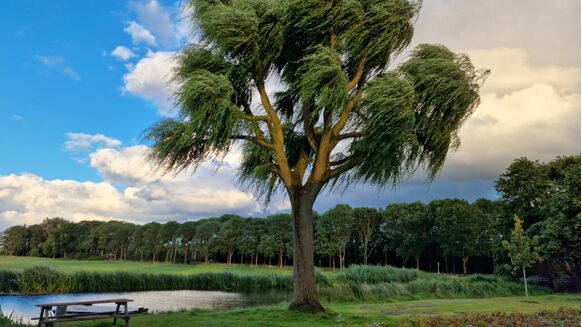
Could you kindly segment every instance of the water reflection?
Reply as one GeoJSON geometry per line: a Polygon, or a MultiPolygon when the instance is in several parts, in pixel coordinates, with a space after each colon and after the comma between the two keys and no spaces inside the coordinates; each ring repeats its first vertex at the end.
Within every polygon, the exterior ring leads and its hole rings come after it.
{"type": "Polygon", "coordinates": [[[13,313],[16,317],[21,318],[26,322],[39,314],[39,309],[34,304],[44,303],[65,302],[117,298],[127,298],[135,300],[130,303],[130,307],[145,307],[154,313],[169,311],[187,310],[195,308],[210,309],[225,309],[274,304],[290,300],[292,294],[288,291],[271,290],[237,293],[213,291],[180,290],[182,291],[158,291],[136,292],[96,293],[66,294],[36,295],[8,295],[0,296],[0,308],[5,314],[13,313]]]}

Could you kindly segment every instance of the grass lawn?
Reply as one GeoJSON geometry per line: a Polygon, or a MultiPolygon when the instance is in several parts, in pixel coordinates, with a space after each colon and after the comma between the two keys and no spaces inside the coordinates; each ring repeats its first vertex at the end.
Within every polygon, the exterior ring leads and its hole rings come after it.
{"type": "MultiPolygon", "coordinates": [[[[129,326],[137,327],[144,326],[152,327],[159,326],[207,326],[211,327],[238,326],[337,326],[345,325],[350,326],[372,323],[379,323],[384,326],[398,326],[403,323],[414,321],[436,315],[445,316],[468,313],[516,312],[523,313],[532,313],[543,310],[556,310],[563,307],[576,309],[580,309],[580,296],[576,295],[558,294],[541,296],[523,297],[512,297],[477,299],[441,299],[379,303],[338,304],[332,303],[325,304],[328,313],[315,315],[292,313],[287,311],[285,304],[274,306],[222,311],[212,311],[198,310],[133,317],[129,326]]],[[[111,322],[88,322],[65,324],[71,326],[84,327],[111,326],[111,322]]]]}
{"type": "Polygon", "coordinates": [[[252,267],[248,265],[244,265],[236,264],[231,267],[221,263],[211,264],[189,264],[191,265],[143,262],[117,261],[98,261],[42,258],[30,257],[0,256],[0,269],[15,271],[20,271],[33,266],[46,266],[64,273],[80,271],[99,272],[117,272],[122,271],[126,272],[151,273],[166,273],[182,275],[189,275],[198,273],[215,272],[229,272],[247,275],[257,274],[261,273],[288,274],[292,273],[291,266],[280,270],[278,266],[266,267],[252,267]]]}

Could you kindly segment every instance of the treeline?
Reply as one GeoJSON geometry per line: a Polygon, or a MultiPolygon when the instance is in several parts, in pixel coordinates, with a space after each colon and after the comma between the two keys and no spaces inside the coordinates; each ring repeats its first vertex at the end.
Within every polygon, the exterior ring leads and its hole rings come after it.
{"type": "MultiPolygon", "coordinates": [[[[547,164],[522,158],[516,160],[496,182],[496,189],[502,197],[498,200],[480,199],[472,203],[459,199],[434,200],[429,203],[416,202],[389,204],[385,209],[367,208],[355,208],[342,204],[315,217],[315,233],[316,265],[341,269],[352,263],[393,265],[431,271],[458,273],[512,273],[510,259],[501,241],[510,239],[515,214],[523,220],[526,233],[535,240],[541,259],[534,267],[536,273],[547,276],[556,289],[556,279],[565,272],[579,288],[580,236],[580,156],[559,157],[547,164]]],[[[117,221],[83,221],[76,223],[60,218],[45,219],[41,224],[9,227],[0,237],[2,253],[11,255],[76,258],[97,258],[175,263],[215,262],[274,265],[282,267],[292,262],[292,227],[290,214],[278,214],[263,218],[245,218],[234,215],[184,222],[151,223],[140,225],[117,221]]]]}

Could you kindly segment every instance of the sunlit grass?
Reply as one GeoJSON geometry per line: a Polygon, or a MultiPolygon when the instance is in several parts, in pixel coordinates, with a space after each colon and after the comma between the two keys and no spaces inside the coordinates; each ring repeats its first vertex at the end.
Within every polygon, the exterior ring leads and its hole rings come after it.
{"type": "MultiPolygon", "coordinates": [[[[579,309],[581,298],[577,295],[559,295],[532,296],[527,301],[525,297],[514,297],[475,299],[451,299],[360,303],[341,304],[335,303],[324,303],[327,313],[314,315],[289,312],[286,304],[271,306],[221,311],[197,310],[151,315],[140,316],[132,318],[130,325],[135,327],[146,326],[150,327],[163,326],[206,326],[213,327],[236,326],[304,326],[309,327],[332,326],[352,326],[378,323],[384,326],[415,326],[414,322],[436,316],[453,316],[457,314],[505,312],[534,313],[543,310],[556,310],[560,308],[566,308],[579,309]]],[[[110,322],[87,322],[69,325],[79,327],[92,326],[110,326],[110,322]]]]}
{"type": "Polygon", "coordinates": [[[255,266],[235,264],[231,266],[222,263],[202,264],[171,264],[144,262],[122,261],[115,261],[101,260],[97,261],[64,259],[58,259],[30,257],[0,256],[0,270],[21,271],[36,266],[45,266],[65,273],[82,271],[89,272],[118,272],[161,273],[184,275],[189,275],[198,273],[219,272],[230,272],[234,274],[261,274],[266,272],[274,274],[292,274],[291,266],[281,269],[277,266],[255,266]]]}

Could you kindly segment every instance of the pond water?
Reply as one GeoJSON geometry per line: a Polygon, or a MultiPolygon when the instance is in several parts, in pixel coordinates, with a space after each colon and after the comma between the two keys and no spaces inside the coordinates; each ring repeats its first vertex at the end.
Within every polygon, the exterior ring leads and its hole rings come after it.
{"type": "Polygon", "coordinates": [[[16,318],[21,319],[25,322],[30,322],[30,318],[39,316],[40,309],[34,305],[44,303],[65,302],[120,298],[127,298],[135,301],[129,303],[129,307],[144,307],[155,313],[167,311],[174,311],[197,308],[206,309],[225,309],[263,305],[275,304],[292,299],[290,291],[274,290],[269,290],[257,292],[249,292],[241,293],[213,291],[180,290],[182,291],[157,291],[135,292],[95,293],[63,294],[35,295],[0,295],[0,308],[5,315],[12,313],[16,318]]]}

